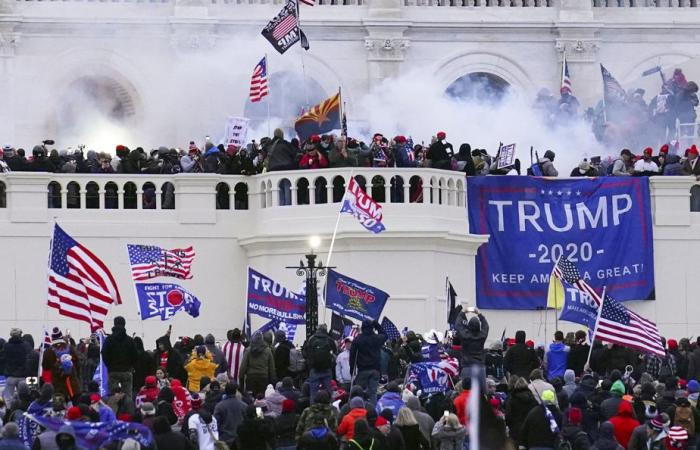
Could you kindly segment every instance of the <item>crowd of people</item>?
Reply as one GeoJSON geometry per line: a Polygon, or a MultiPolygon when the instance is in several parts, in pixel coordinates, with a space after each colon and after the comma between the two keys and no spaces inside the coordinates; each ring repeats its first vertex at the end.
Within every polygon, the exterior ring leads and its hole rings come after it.
{"type": "MultiPolygon", "coordinates": [[[[597,341],[590,348],[585,331],[565,334],[557,330],[550,345],[536,345],[520,330],[513,337],[489,341],[489,322],[477,308],[468,308],[457,315],[452,330],[444,334],[433,330],[420,334],[405,329],[400,339],[389,339],[378,322],[364,321],[357,332],[338,336],[324,324],[298,348],[279,330],[245,334],[239,329],[230,330],[221,345],[213,335],[181,337],[173,344],[170,330],[156,340],[154,350],[145,350],[143,339],[129,335],[124,318],[118,317],[101,347],[97,336],[76,340],[55,327],[44,350],[36,349],[32,337],[15,328],[7,341],[0,341],[0,367],[6,378],[0,417],[4,421],[0,449],[80,449],[72,430],[76,423],[138,422],[153,432],[152,449],[329,450],[460,450],[478,442],[481,450],[527,449],[664,450],[697,448],[700,419],[696,404],[700,393],[700,342],[664,340],[664,358],[597,341]],[[414,365],[454,358],[460,363],[459,375],[445,381],[443,389],[423,391],[420,380],[409,376],[414,365]],[[64,419],[67,426],[59,431],[38,428],[33,436],[20,436],[18,424],[26,411],[64,419]],[[100,394],[100,380],[93,376],[102,360],[108,372],[108,392],[100,394]]],[[[140,448],[138,441],[128,439],[106,445],[111,450],[140,448]]]]}

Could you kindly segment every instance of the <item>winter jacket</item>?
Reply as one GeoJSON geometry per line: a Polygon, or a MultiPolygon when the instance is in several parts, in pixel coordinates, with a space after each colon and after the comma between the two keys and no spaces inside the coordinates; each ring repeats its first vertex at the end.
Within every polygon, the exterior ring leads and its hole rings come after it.
{"type": "MultiPolygon", "coordinates": [[[[534,379],[529,383],[529,388],[533,395],[535,399],[538,403],[541,403],[541,397],[542,393],[546,390],[550,390],[556,393],[556,391],[552,384],[540,379],[534,379]]],[[[555,397],[555,401],[558,407],[558,399],[559,398],[555,397]]]]}
{"type": "Polygon", "coordinates": [[[352,375],[350,369],[350,363],[349,361],[350,353],[349,349],[343,351],[339,353],[336,359],[336,366],[335,370],[336,380],[340,383],[350,383],[352,380],[352,375]]]}
{"type": "Polygon", "coordinates": [[[414,155],[413,150],[409,144],[403,144],[401,145],[396,145],[394,149],[396,167],[417,167],[417,163],[414,155]]]}
{"type": "Polygon", "coordinates": [[[484,315],[482,314],[472,317],[467,321],[465,312],[462,312],[457,319],[455,325],[456,332],[460,339],[462,352],[462,368],[466,367],[474,363],[483,363],[484,357],[484,345],[489,333],[489,325],[484,315]]]}
{"type": "Polygon", "coordinates": [[[558,177],[558,172],[554,166],[552,161],[547,158],[542,158],[538,161],[542,171],[542,176],[547,177],[558,177]]]}
{"type": "Polygon", "coordinates": [[[261,334],[257,333],[252,338],[251,344],[244,354],[240,369],[240,379],[244,381],[244,377],[264,377],[270,382],[275,378],[275,369],[274,360],[272,352],[263,339],[261,334]]]}
{"type": "Polygon", "coordinates": [[[627,447],[628,450],[648,450],[647,441],[648,437],[647,432],[648,425],[644,424],[636,427],[633,431],[628,442],[627,447]]]}
{"type": "Polygon", "coordinates": [[[591,442],[589,437],[587,433],[583,431],[580,426],[564,426],[561,432],[561,436],[564,441],[568,442],[571,446],[571,450],[589,450],[591,447],[591,442]]]}
{"type": "Polygon", "coordinates": [[[575,344],[570,347],[570,349],[567,360],[567,368],[573,370],[576,376],[580,376],[583,372],[584,366],[587,360],[590,347],[587,343],[580,344],[575,344]]]}
{"type": "Polygon", "coordinates": [[[294,170],[298,168],[297,159],[297,152],[291,144],[283,139],[276,138],[269,144],[268,159],[268,171],[273,171],[294,170]]]}
{"type": "Polygon", "coordinates": [[[382,331],[379,325],[376,321],[371,325],[363,323],[361,333],[356,337],[352,343],[350,353],[350,361],[351,371],[356,367],[358,372],[366,370],[380,370],[380,351],[387,339],[386,335],[382,331]],[[376,329],[378,333],[374,333],[372,328],[376,329]]]}
{"type": "Polygon", "coordinates": [[[298,441],[297,446],[297,450],[337,450],[338,446],[338,440],[335,434],[330,431],[327,427],[319,427],[308,430],[310,431],[304,433],[298,441]]]}
{"type": "Polygon", "coordinates": [[[238,434],[237,441],[238,448],[242,450],[268,450],[274,446],[274,425],[266,419],[252,418],[246,418],[238,428],[237,433],[238,434]]]}
{"type": "Polygon", "coordinates": [[[422,346],[420,341],[416,335],[413,331],[409,331],[406,336],[406,341],[401,347],[399,351],[399,357],[408,364],[409,363],[417,363],[422,362],[423,358],[422,353],[422,346]]]}
{"type": "Polygon", "coordinates": [[[613,395],[603,400],[600,404],[600,408],[599,412],[601,421],[608,421],[618,413],[621,403],[625,403],[622,399],[620,395],[613,395]]]}
{"type": "Polygon", "coordinates": [[[135,362],[137,358],[137,353],[135,344],[132,337],[128,336],[124,327],[116,326],[112,328],[112,334],[105,339],[102,349],[103,360],[109,372],[128,372],[133,371],[135,362]]]}
{"type": "Polygon", "coordinates": [[[322,153],[317,151],[315,156],[308,152],[303,155],[299,163],[299,169],[319,169],[328,167],[328,160],[322,153]]]}
{"type": "Polygon", "coordinates": [[[299,416],[294,412],[285,412],[275,419],[275,438],[277,447],[292,446],[296,445],[295,436],[295,432],[297,423],[299,416]]]}
{"type": "Polygon", "coordinates": [[[196,450],[196,446],[180,432],[168,431],[161,434],[154,434],[154,438],[157,449],[180,450],[196,450]]]}
{"type": "Polygon", "coordinates": [[[200,379],[205,376],[214,379],[215,371],[218,365],[206,357],[195,357],[185,365],[185,369],[188,375],[188,380],[187,385],[189,390],[193,392],[199,392],[200,388],[200,379]]]}
{"type": "Polygon", "coordinates": [[[467,426],[467,407],[470,394],[470,390],[463,390],[453,401],[455,410],[461,424],[467,426]]]}
{"type": "Polygon", "coordinates": [[[390,392],[385,392],[378,401],[376,407],[377,411],[382,411],[385,409],[389,409],[392,411],[393,417],[397,417],[399,409],[405,406],[400,393],[390,392]]]}
{"type": "Polygon", "coordinates": [[[27,376],[26,367],[26,360],[32,350],[22,338],[21,336],[12,336],[6,343],[3,350],[5,358],[5,371],[4,375],[8,377],[23,377],[27,376]]]}
{"type": "Polygon", "coordinates": [[[614,344],[613,348],[604,347],[600,353],[600,356],[597,362],[599,367],[591,367],[597,372],[603,374],[603,373],[608,374],[615,369],[623,371],[626,365],[634,364],[634,359],[628,349],[614,344]]]}
{"type": "Polygon", "coordinates": [[[0,440],[0,450],[25,450],[27,448],[21,440],[17,438],[4,438],[0,440]]]}
{"type": "Polygon", "coordinates": [[[430,160],[433,168],[450,169],[449,162],[454,154],[455,153],[451,144],[443,141],[435,141],[429,148],[425,157],[430,160]]]}
{"type": "Polygon", "coordinates": [[[405,444],[405,450],[430,450],[430,442],[421,432],[418,425],[402,426],[397,426],[401,433],[403,437],[405,444]]]}
{"type": "Polygon", "coordinates": [[[545,359],[547,371],[547,379],[551,380],[555,377],[563,378],[567,365],[567,359],[570,348],[562,342],[555,342],[550,344],[549,349],[545,355],[545,359]]]}
{"type": "Polygon", "coordinates": [[[224,366],[226,361],[224,355],[222,351],[216,344],[215,338],[212,334],[208,334],[204,340],[204,344],[207,350],[211,355],[213,362],[219,366],[224,366]]]}
{"type": "Polygon", "coordinates": [[[461,425],[459,427],[455,428],[445,425],[442,421],[438,421],[435,425],[432,431],[432,437],[435,443],[434,450],[461,450],[464,442],[467,431],[465,427],[461,425]]]}
{"type": "Polygon", "coordinates": [[[344,416],[341,422],[338,426],[337,431],[338,436],[344,438],[348,440],[352,439],[354,434],[354,425],[356,420],[360,418],[365,418],[367,414],[367,410],[363,408],[356,408],[351,410],[348,414],[344,416]]]}
{"type": "Polygon", "coordinates": [[[290,341],[286,340],[278,344],[274,350],[274,360],[276,372],[277,379],[280,380],[285,377],[293,375],[289,372],[290,358],[290,351],[295,347],[290,341]]]}
{"type": "MultiPolygon", "coordinates": [[[[522,425],[519,444],[529,448],[536,447],[555,448],[556,440],[557,436],[551,431],[549,422],[546,417],[544,409],[546,406],[538,405],[530,411],[522,425]]],[[[562,417],[557,407],[553,405],[548,405],[547,407],[552,414],[560,429],[561,429],[562,417]]]]}
{"type": "Polygon", "coordinates": [[[420,402],[418,398],[414,396],[410,396],[406,401],[406,406],[411,409],[419,425],[421,431],[428,440],[430,440],[430,437],[434,428],[435,422],[431,416],[426,412],[422,410],[420,402]]]}
{"type": "Polygon", "coordinates": [[[523,422],[531,410],[539,404],[528,387],[521,387],[513,389],[506,401],[505,410],[506,423],[509,428],[511,437],[517,442],[520,434],[523,422]]]}
{"type": "Polygon", "coordinates": [[[599,435],[594,444],[593,447],[594,450],[625,450],[615,439],[613,426],[608,422],[604,422],[606,423],[601,424],[599,435]]]}
{"type": "Polygon", "coordinates": [[[228,442],[235,440],[237,435],[238,426],[242,423],[247,406],[245,403],[235,397],[231,397],[219,402],[214,409],[214,417],[216,418],[219,432],[219,439],[228,442]]]}
{"type": "Polygon", "coordinates": [[[510,347],[506,353],[504,359],[504,369],[512,375],[516,375],[524,378],[528,378],[531,371],[539,366],[539,361],[536,354],[533,349],[529,348],[524,342],[520,343],[517,343],[510,347]]]}
{"type": "MultiPolygon", "coordinates": [[[[187,375],[184,366],[184,361],[180,352],[172,347],[169,336],[165,335],[156,340],[156,346],[158,347],[160,343],[164,344],[167,353],[166,362],[166,370],[169,377],[176,378],[183,382],[187,382],[187,375]]],[[[154,360],[156,368],[161,367],[160,363],[164,353],[159,349],[154,352],[154,360]]]]}
{"type": "Polygon", "coordinates": [[[632,407],[632,404],[626,401],[622,401],[619,406],[617,415],[611,418],[610,421],[614,427],[615,440],[625,448],[627,448],[631,436],[635,428],[641,424],[635,419],[632,407]]]}
{"type": "MultiPolygon", "coordinates": [[[[700,348],[696,348],[693,352],[688,354],[688,366],[687,379],[689,380],[693,379],[700,380],[700,348]]],[[[700,165],[700,162],[697,164],[700,165]]]]}
{"type": "Polygon", "coordinates": [[[305,433],[309,431],[314,427],[313,422],[314,417],[323,417],[327,423],[327,426],[331,429],[336,429],[338,422],[338,412],[336,408],[328,404],[316,403],[305,409],[304,409],[297,424],[296,433],[297,440],[305,433]]]}

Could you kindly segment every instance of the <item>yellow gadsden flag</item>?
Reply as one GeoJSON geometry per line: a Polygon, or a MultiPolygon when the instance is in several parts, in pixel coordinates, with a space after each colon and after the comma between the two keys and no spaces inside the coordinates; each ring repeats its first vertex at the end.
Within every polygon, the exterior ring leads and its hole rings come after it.
{"type": "Polygon", "coordinates": [[[563,308],[564,302],[564,288],[562,282],[554,273],[550,273],[550,280],[548,289],[547,304],[547,309],[555,309],[559,310],[563,308]]]}

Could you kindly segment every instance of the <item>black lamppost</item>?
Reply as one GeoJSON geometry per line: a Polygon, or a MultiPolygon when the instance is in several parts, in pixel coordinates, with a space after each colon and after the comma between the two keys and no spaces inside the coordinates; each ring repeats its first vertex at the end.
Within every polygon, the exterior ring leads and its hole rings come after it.
{"type": "Polygon", "coordinates": [[[314,251],[320,244],[320,238],[314,235],[309,241],[311,248],[310,253],[305,255],[306,259],[306,266],[301,259],[298,266],[287,266],[286,269],[295,269],[297,276],[305,276],[306,302],[306,318],[305,322],[306,330],[306,339],[310,338],[315,332],[318,326],[318,292],[317,288],[318,282],[318,278],[326,275],[328,269],[334,267],[325,267],[322,262],[316,263],[317,256],[314,251]]]}

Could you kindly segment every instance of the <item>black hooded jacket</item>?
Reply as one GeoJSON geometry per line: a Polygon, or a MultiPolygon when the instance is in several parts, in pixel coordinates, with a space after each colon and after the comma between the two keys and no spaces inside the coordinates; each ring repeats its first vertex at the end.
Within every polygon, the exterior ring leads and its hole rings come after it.
{"type": "Polygon", "coordinates": [[[534,350],[528,347],[525,343],[525,331],[517,331],[515,337],[516,343],[507,350],[504,359],[504,369],[512,375],[516,375],[524,378],[528,378],[531,371],[539,366],[539,361],[534,350]]]}
{"type": "Polygon", "coordinates": [[[124,327],[115,325],[112,329],[112,334],[105,339],[102,351],[103,360],[109,372],[126,372],[133,371],[137,355],[136,347],[132,338],[128,336],[124,327]]]}
{"type": "Polygon", "coordinates": [[[465,311],[457,318],[455,329],[460,339],[462,351],[462,367],[465,367],[475,362],[483,363],[484,359],[484,345],[489,333],[489,325],[485,317],[481,314],[475,317],[471,317],[467,322],[465,311]]]}
{"type": "Polygon", "coordinates": [[[387,338],[376,321],[372,322],[366,321],[362,325],[361,332],[352,343],[350,354],[350,365],[353,372],[356,366],[358,371],[369,370],[380,370],[380,352],[383,345],[387,338]],[[376,335],[373,329],[377,330],[376,335]]]}
{"type": "Polygon", "coordinates": [[[164,345],[165,349],[168,353],[167,358],[166,370],[169,376],[180,380],[186,386],[187,377],[184,368],[184,359],[178,351],[172,347],[170,339],[168,335],[164,335],[156,340],[156,346],[158,347],[154,353],[154,359],[156,368],[160,367],[160,361],[162,352],[159,347],[160,343],[164,345]]]}

